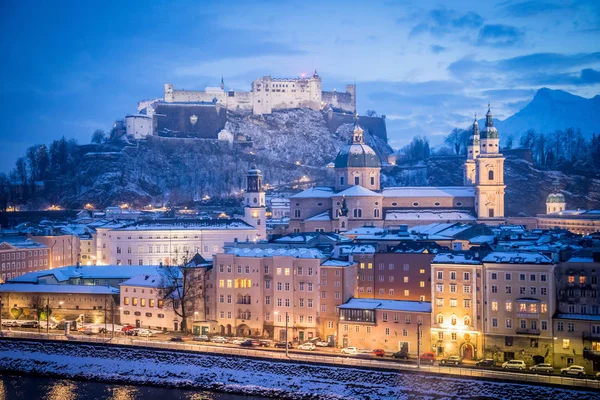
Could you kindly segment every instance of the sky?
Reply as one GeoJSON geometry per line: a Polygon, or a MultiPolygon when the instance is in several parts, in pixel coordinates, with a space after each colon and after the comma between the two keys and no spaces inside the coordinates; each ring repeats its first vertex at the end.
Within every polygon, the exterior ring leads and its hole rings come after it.
{"type": "Polygon", "coordinates": [[[468,127],[475,113],[484,114],[490,101],[495,118],[504,119],[524,107],[541,87],[564,90],[589,98],[600,93],[600,0],[564,1],[394,1],[388,0],[346,1],[258,1],[116,1],[88,2],[74,1],[42,2],[27,0],[4,0],[0,5],[0,47],[4,52],[0,68],[4,80],[0,90],[0,172],[8,172],[29,146],[64,137],[86,144],[96,129],[110,130],[114,122],[137,110],[137,101],[162,97],[164,83],[173,83],[175,88],[196,89],[219,85],[222,75],[227,88],[248,91],[253,79],[266,75],[277,77],[295,77],[317,70],[323,81],[323,89],[343,91],[347,83],[356,82],[358,113],[373,110],[386,115],[389,141],[393,148],[400,148],[417,135],[427,135],[434,146],[454,127],[468,127]]]}

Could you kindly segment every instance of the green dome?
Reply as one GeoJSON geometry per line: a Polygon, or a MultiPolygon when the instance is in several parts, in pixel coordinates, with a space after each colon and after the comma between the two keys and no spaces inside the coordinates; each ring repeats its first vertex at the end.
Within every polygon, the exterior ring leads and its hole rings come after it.
{"type": "Polygon", "coordinates": [[[546,202],[549,203],[565,203],[566,201],[564,195],[560,193],[552,193],[548,195],[546,202]]]}
{"type": "Polygon", "coordinates": [[[360,143],[354,143],[346,146],[340,150],[335,160],[335,168],[345,168],[349,167],[362,168],[381,168],[381,162],[378,156],[370,146],[360,143]]]}

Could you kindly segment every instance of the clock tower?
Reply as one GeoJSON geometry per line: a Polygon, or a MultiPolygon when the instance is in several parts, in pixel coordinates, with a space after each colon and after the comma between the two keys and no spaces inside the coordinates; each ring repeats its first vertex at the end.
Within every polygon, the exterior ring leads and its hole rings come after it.
{"type": "Polygon", "coordinates": [[[265,194],[262,188],[262,172],[253,164],[248,171],[247,176],[247,187],[244,196],[244,216],[243,220],[254,227],[258,230],[257,239],[262,240],[267,240],[266,229],[266,217],[265,194]]]}
{"type": "Polygon", "coordinates": [[[480,145],[481,147],[479,156],[475,158],[475,208],[478,219],[483,222],[494,223],[502,222],[504,219],[504,196],[505,192],[504,177],[504,157],[499,151],[499,137],[497,129],[493,125],[493,120],[489,103],[486,118],[486,127],[481,131],[480,138],[480,145]]]}

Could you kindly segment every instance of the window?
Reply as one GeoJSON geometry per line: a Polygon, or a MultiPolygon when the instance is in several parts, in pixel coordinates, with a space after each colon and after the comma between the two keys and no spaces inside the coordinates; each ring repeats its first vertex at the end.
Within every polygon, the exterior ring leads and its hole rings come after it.
{"type": "Polygon", "coordinates": [[[498,293],[498,287],[496,285],[492,285],[491,290],[492,288],[492,293],[498,293]]]}
{"type": "Polygon", "coordinates": [[[508,312],[512,312],[512,302],[510,301],[506,301],[505,306],[506,311],[508,312]]]}
{"type": "Polygon", "coordinates": [[[436,287],[436,291],[440,293],[443,292],[443,284],[437,284],[436,287]]]}
{"type": "Polygon", "coordinates": [[[452,325],[456,325],[457,323],[457,319],[455,315],[452,315],[451,318],[451,323],[452,325]]]}
{"type": "Polygon", "coordinates": [[[512,327],[512,319],[508,318],[506,320],[506,326],[505,324],[506,328],[507,328],[511,329],[512,327]]]}
{"type": "Polygon", "coordinates": [[[466,295],[467,294],[471,292],[470,287],[469,285],[465,285],[464,287],[463,285],[463,291],[466,295]]]}
{"type": "Polygon", "coordinates": [[[490,170],[488,173],[488,180],[492,181],[493,179],[494,181],[494,174],[493,170],[490,170]]]}
{"type": "Polygon", "coordinates": [[[505,280],[510,281],[512,277],[511,273],[505,273],[505,280]]]}
{"type": "Polygon", "coordinates": [[[382,315],[382,320],[383,322],[387,322],[388,318],[388,314],[387,312],[383,312],[382,315]]]}
{"type": "Polygon", "coordinates": [[[498,319],[496,318],[492,318],[492,327],[497,328],[498,326],[498,319]]]}
{"type": "Polygon", "coordinates": [[[541,322],[541,329],[544,330],[548,330],[548,322],[544,320],[542,321],[541,322]]]}
{"type": "Polygon", "coordinates": [[[287,277],[288,276],[290,275],[290,268],[285,268],[284,273],[287,277]]]}
{"type": "Polygon", "coordinates": [[[571,275],[569,276],[568,277],[568,283],[574,283],[575,279],[576,278],[572,275],[571,275]]]}
{"type": "Polygon", "coordinates": [[[564,329],[564,327],[563,322],[557,322],[557,331],[563,331],[564,329]]]}
{"type": "Polygon", "coordinates": [[[457,285],[455,284],[450,284],[450,292],[452,293],[456,293],[457,291],[457,285]]]}
{"type": "Polygon", "coordinates": [[[437,274],[437,279],[439,280],[443,279],[443,273],[442,271],[438,271],[437,274]]]}
{"type": "Polygon", "coordinates": [[[540,308],[541,313],[546,313],[547,311],[547,304],[545,303],[541,303],[540,308]]]}
{"type": "Polygon", "coordinates": [[[491,273],[491,280],[497,280],[497,273],[491,273]]]}
{"type": "Polygon", "coordinates": [[[271,303],[271,296],[265,296],[265,305],[270,305],[271,303]]]}
{"type": "Polygon", "coordinates": [[[353,212],[353,217],[356,218],[362,218],[362,209],[354,209],[353,212]]]}
{"type": "Polygon", "coordinates": [[[425,281],[420,281],[420,287],[423,288],[425,287],[425,281]]]}
{"type": "Polygon", "coordinates": [[[568,332],[574,332],[574,323],[570,322],[567,324],[567,328],[568,332]]]}
{"type": "MultiPolygon", "coordinates": [[[[407,289],[405,290],[404,291],[404,295],[405,297],[409,297],[409,290],[407,289]]],[[[389,289],[392,290],[394,289],[389,289]]]]}
{"type": "Polygon", "coordinates": [[[570,339],[563,339],[563,343],[562,348],[565,349],[569,349],[570,347],[570,339]]]}
{"type": "Polygon", "coordinates": [[[498,311],[498,302],[496,301],[492,301],[491,306],[492,311],[498,311]]]}
{"type": "Polygon", "coordinates": [[[456,332],[452,332],[451,335],[451,339],[452,341],[456,341],[457,339],[457,334],[456,332]]]}
{"type": "Polygon", "coordinates": [[[469,316],[465,316],[463,320],[465,326],[470,326],[471,324],[471,318],[469,316]]]}
{"type": "Polygon", "coordinates": [[[390,335],[390,328],[385,328],[385,335],[388,336],[390,335]]]}
{"type": "Polygon", "coordinates": [[[470,299],[467,299],[463,300],[464,306],[463,304],[464,308],[470,308],[471,306],[471,301],[470,299]]]}
{"type": "Polygon", "coordinates": [[[457,299],[450,299],[450,307],[457,307],[457,299]]]}
{"type": "Polygon", "coordinates": [[[470,279],[470,273],[468,272],[464,272],[463,277],[463,278],[465,281],[469,281],[470,279]]]}
{"type": "Polygon", "coordinates": [[[505,286],[505,293],[507,294],[511,294],[512,292],[512,286],[505,286]]]}
{"type": "Polygon", "coordinates": [[[265,280],[265,289],[270,289],[271,287],[271,281],[269,280],[265,280]]]}
{"type": "Polygon", "coordinates": [[[525,281],[526,279],[526,274],[521,274],[523,273],[519,274],[519,280],[521,281],[525,281]]]}

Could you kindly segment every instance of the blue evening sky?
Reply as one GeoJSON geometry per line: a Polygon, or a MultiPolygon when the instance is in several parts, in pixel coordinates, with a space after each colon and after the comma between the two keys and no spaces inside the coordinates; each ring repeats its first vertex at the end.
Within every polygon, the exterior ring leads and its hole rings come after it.
{"type": "Polygon", "coordinates": [[[222,75],[228,88],[249,90],[251,81],[258,76],[294,77],[316,69],[323,78],[324,89],[344,90],[345,84],[357,80],[359,113],[372,109],[387,116],[390,144],[398,149],[416,134],[427,134],[434,145],[455,126],[468,126],[475,112],[483,114],[490,100],[496,117],[503,119],[522,108],[540,87],[562,89],[588,98],[600,93],[600,1],[395,1],[268,1],[49,1],[3,0],[0,10],[3,85],[0,89],[0,171],[7,172],[30,145],[47,142],[63,136],[88,144],[94,129],[109,130],[115,120],[135,111],[138,100],[162,97],[163,83],[173,83],[176,88],[197,89],[218,85],[222,75]]]}

